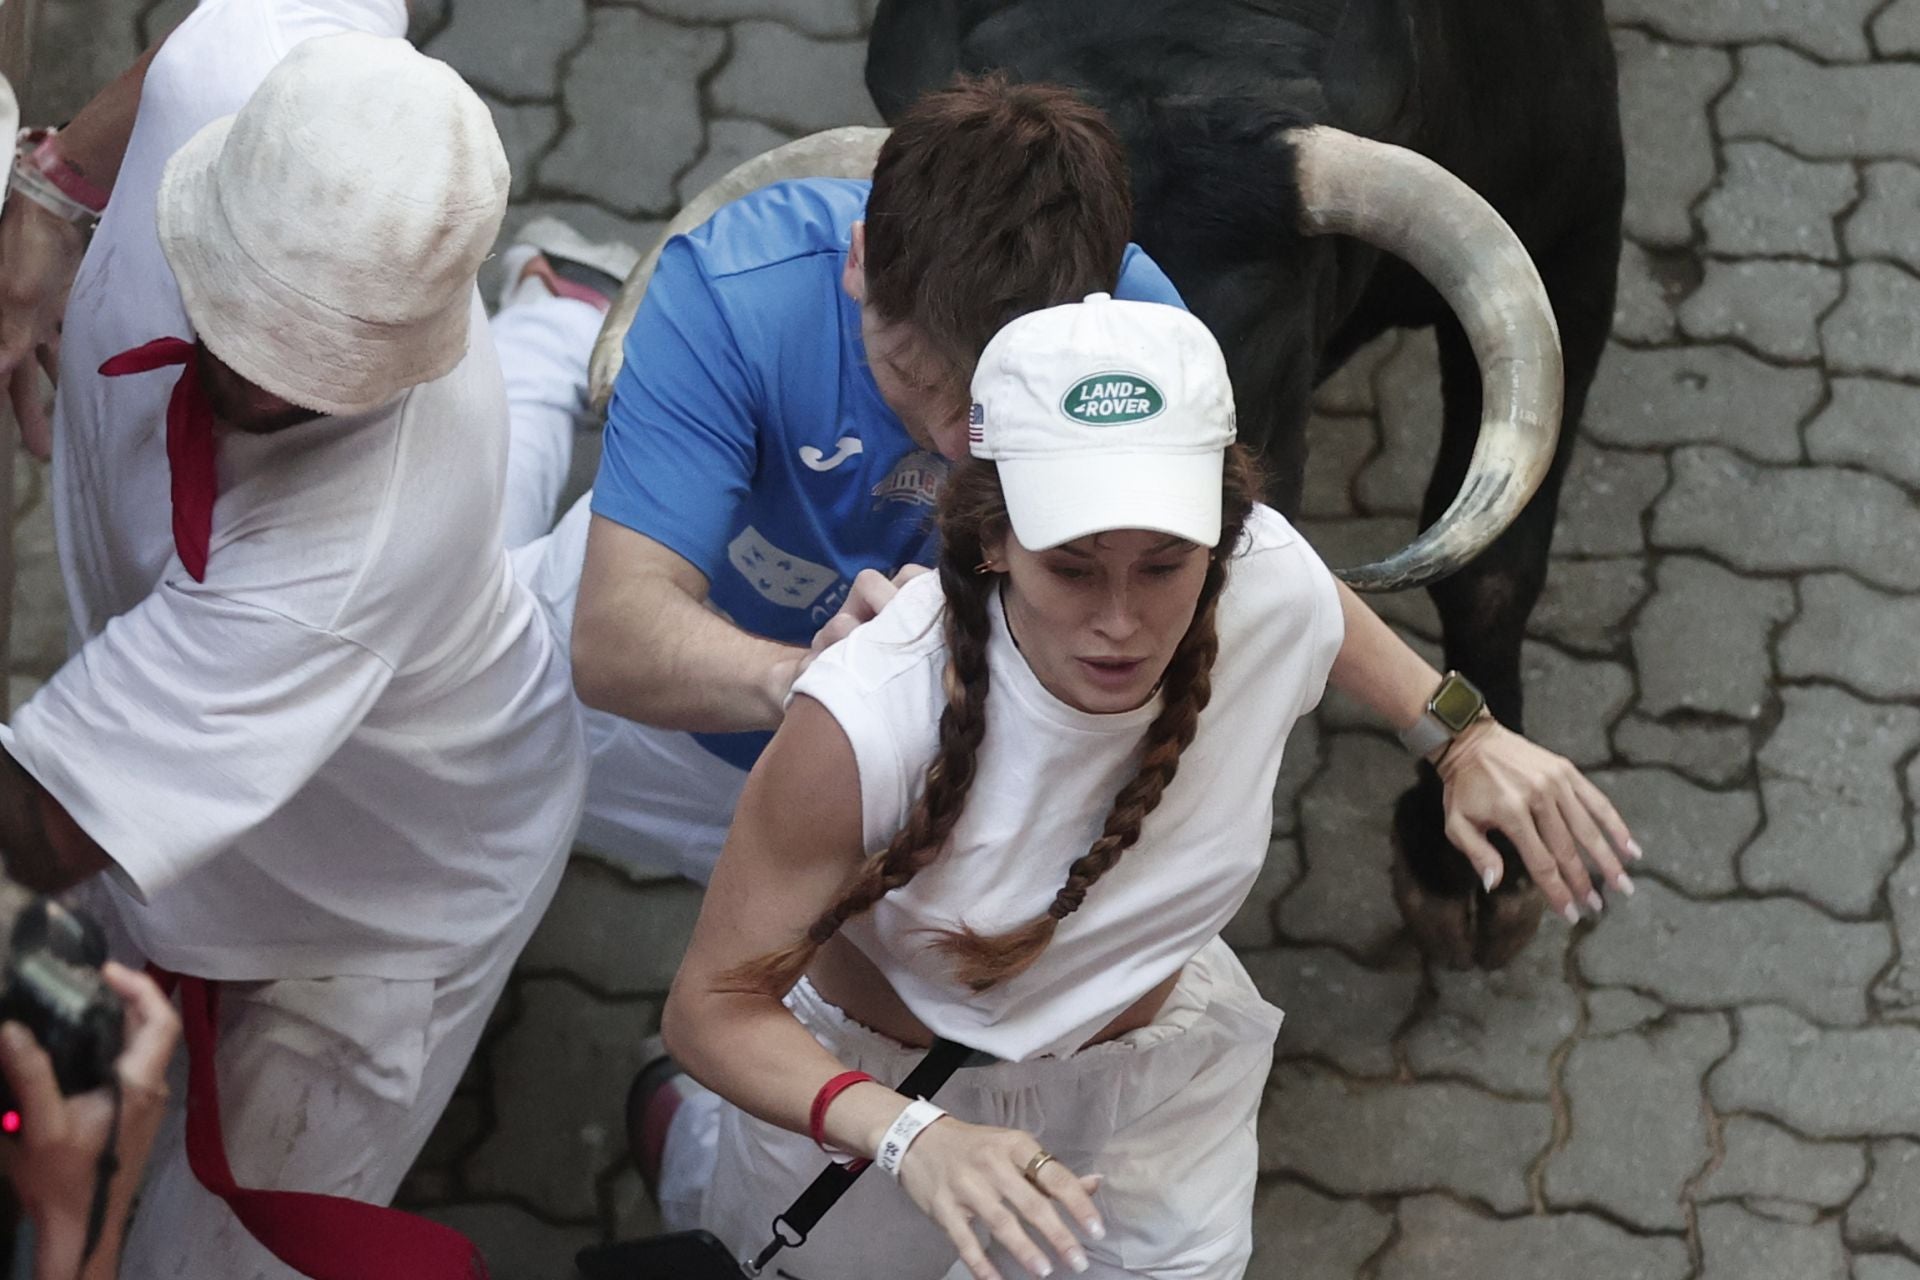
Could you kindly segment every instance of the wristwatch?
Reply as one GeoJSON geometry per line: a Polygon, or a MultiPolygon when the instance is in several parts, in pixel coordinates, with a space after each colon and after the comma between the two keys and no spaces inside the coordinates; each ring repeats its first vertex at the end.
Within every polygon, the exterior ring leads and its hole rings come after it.
{"type": "Polygon", "coordinates": [[[1416,722],[1399,734],[1400,741],[1410,753],[1425,757],[1446,746],[1476,720],[1486,713],[1485,700],[1480,690],[1457,671],[1449,670],[1428,700],[1423,714],[1416,722]]]}

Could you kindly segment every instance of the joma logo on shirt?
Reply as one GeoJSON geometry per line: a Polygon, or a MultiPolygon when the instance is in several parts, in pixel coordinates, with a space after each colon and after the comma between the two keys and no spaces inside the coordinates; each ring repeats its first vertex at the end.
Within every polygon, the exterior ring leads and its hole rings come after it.
{"type": "Polygon", "coordinates": [[[1070,419],[1092,425],[1119,425],[1152,419],[1164,410],[1164,396],[1154,384],[1138,374],[1110,372],[1091,376],[1075,384],[1066,393],[1061,403],[1062,410],[1070,419]]]}

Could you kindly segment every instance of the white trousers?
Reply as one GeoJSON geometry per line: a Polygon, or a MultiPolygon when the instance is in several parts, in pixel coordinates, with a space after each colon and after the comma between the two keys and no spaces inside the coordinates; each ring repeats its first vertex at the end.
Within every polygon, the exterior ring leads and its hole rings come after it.
{"type": "MultiPolygon", "coordinates": [[[[352,977],[221,984],[217,1063],[223,1127],[235,1179],[244,1187],[321,1192],[386,1205],[418,1155],[464,1072],[512,967],[557,890],[565,859],[557,859],[512,931],[494,941],[457,972],[442,979],[402,981],[352,977]]],[[[273,1257],[190,1171],[184,1144],[185,1054],[173,1063],[173,1106],[159,1135],[119,1274],[123,1280],[298,1280],[299,1274],[273,1257]]]]}
{"type": "MultiPolygon", "coordinates": [[[[600,313],[578,300],[549,298],[514,303],[494,316],[491,328],[506,379],[511,425],[505,520],[516,575],[543,605],[565,651],[569,643],[591,514],[590,495],[581,497],[550,532],[546,532],[570,468],[573,433],[585,403],[590,350],[600,324],[600,313]]],[[[578,842],[639,875],[679,875],[704,884],[711,876],[746,773],[712,755],[686,733],[647,726],[587,708],[585,718],[591,761],[585,813],[578,842]]]]}
{"type": "MultiPolygon", "coordinates": [[[[1190,962],[1152,1025],[1067,1057],[961,1069],[935,1098],[949,1113],[971,1122],[1025,1129],[1077,1173],[1105,1175],[1095,1198],[1108,1233],[1103,1241],[1085,1241],[1093,1278],[1153,1277],[1159,1280],[1232,1280],[1243,1275],[1251,1250],[1251,1217],[1258,1163],[1255,1123],[1282,1014],[1261,997],[1227,944],[1216,938],[1190,962]]],[[[900,1280],[938,1280],[957,1266],[957,1252],[940,1229],[885,1174],[871,1170],[828,1212],[805,1245],[779,1255],[782,1271],[805,1280],[871,1276],[900,1280]]],[[[717,1161],[699,1218],[740,1257],[756,1253],[771,1239],[770,1223],[819,1172],[825,1159],[810,1140],[723,1104],[718,1110],[717,1161]]],[[[892,1083],[902,1079],[922,1055],[852,1021],[802,981],[787,1004],[821,1043],[846,1065],[892,1083]]],[[[990,1254],[1005,1276],[1025,1271],[997,1246],[990,1254]]],[[[668,1139],[668,1162],[699,1144],[668,1139]]]]}

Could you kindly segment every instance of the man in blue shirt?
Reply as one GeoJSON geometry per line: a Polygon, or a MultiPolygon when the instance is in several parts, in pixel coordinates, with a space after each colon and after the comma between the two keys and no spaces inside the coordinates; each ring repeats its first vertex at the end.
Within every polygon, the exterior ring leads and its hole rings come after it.
{"type": "Polygon", "coordinates": [[[587,705],[595,762],[582,840],[636,869],[706,879],[724,837],[741,782],[781,717],[789,686],[814,654],[881,607],[903,567],[932,561],[930,513],[949,458],[964,453],[972,366],[988,338],[1010,317],[1095,292],[1179,304],[1169,281],[1127,238],[1130,210],[1123,151],[1098,112],[1062,90],[983,80],[931,95],[899,124],[881,153],[873,181],[804,180],[775,184],[724,207],[700,228],[667,244],[629,334],[608,417],[597,488],[532,555],[528,576],[563,628],[571,617],[576,688],[587,705]]]}

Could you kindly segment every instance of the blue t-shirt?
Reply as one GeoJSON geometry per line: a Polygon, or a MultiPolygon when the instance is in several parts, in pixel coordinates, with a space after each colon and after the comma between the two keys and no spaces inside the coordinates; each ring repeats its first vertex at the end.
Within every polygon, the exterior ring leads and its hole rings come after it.
{"type": "MultiPolygon", "coordinates": [[[[890,576],[906,563],[934,561],[932,510],[947,461],[917,446],[881,397],[867,365],[858,306],[840,287],[852,225],[863,218],[870,182],[814,179],[775,184],[725,206],[704,225],[667,243],[625,342],[625,360],[611,400],[591,510],[664,544],[706,574],[713,606],[747,632],[802,647],[841,606],[856,574],[870,567],[890,576]]],[[[1184,305],[1168,278],[1135,246],[1128,246],[1116,297],[1184,305]]],[[[771,735],[751,733],[695,735],[708,750],[742,769],[750,767],[771,735]]]]}

